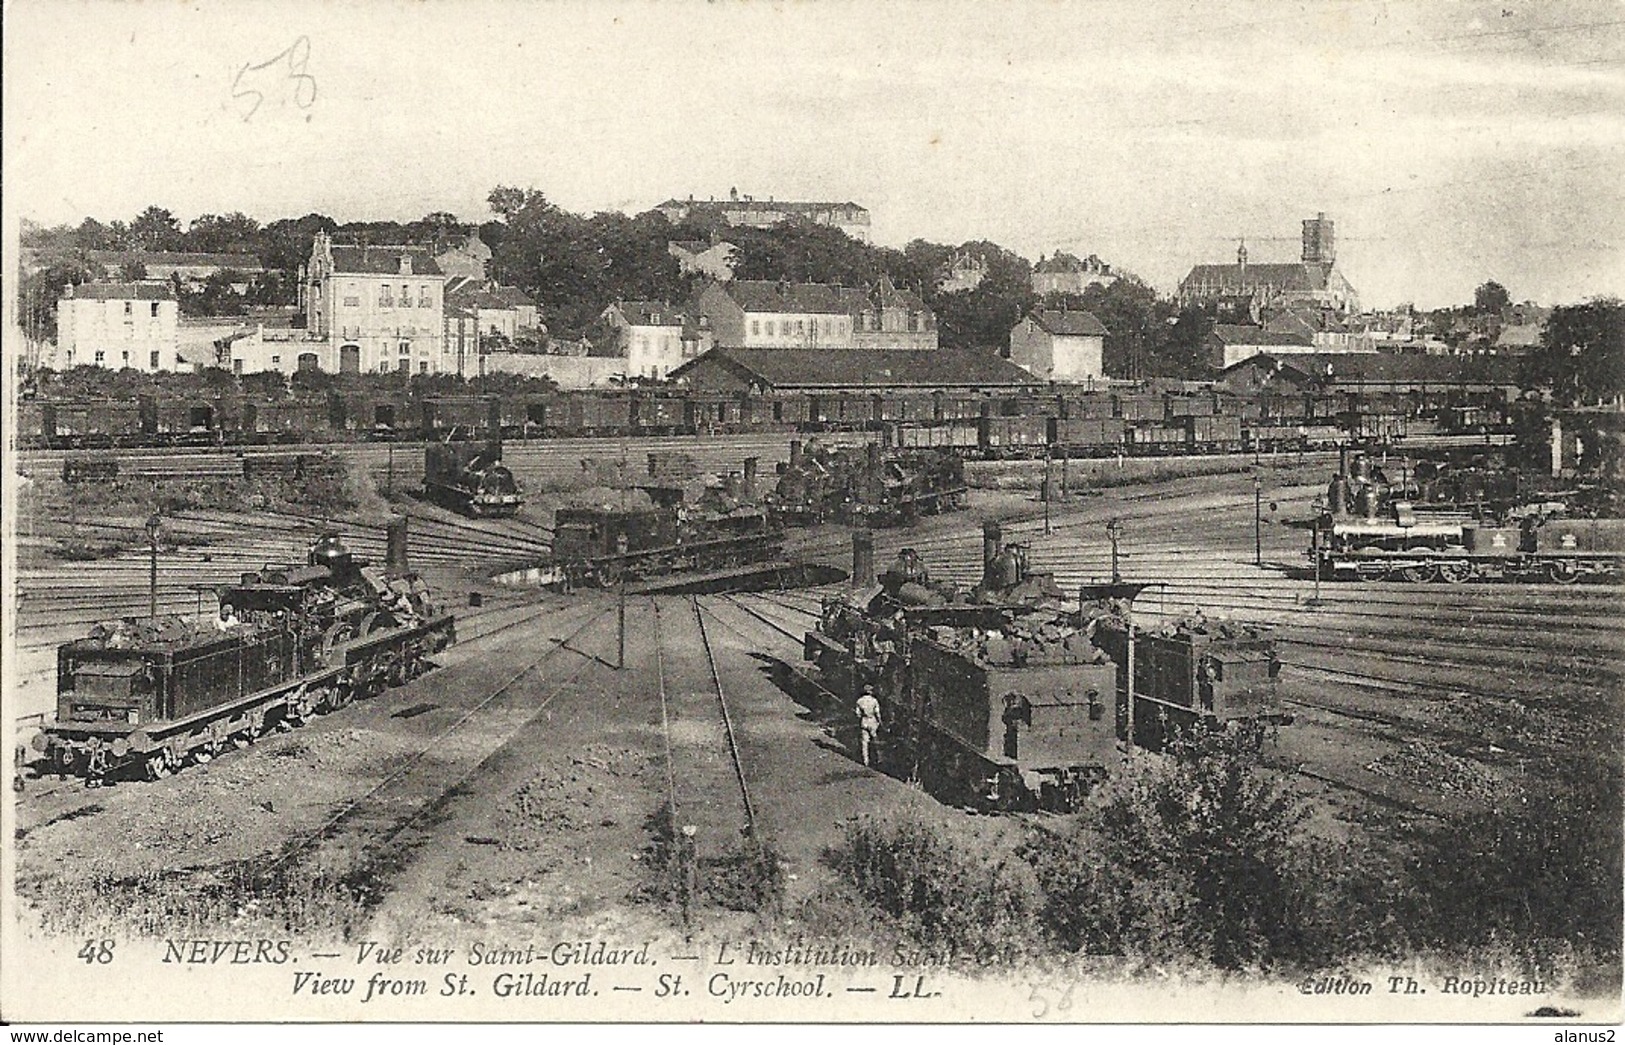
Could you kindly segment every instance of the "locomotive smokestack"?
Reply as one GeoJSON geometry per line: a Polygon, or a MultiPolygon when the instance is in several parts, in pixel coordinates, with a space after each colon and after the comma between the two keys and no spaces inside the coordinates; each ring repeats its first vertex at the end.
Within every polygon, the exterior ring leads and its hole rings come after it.
{"type": "Polygon", "coordinates": [[[1339,465],[1338,474],[1346,480],[1350,477],[1350,446],[1344,445],[1339,448],[1339,465]]]}
{"type": "Polygon", "coordinates": [[[864,587],[874,584],[874,543],[872,531],[865,529],[855,529],[852,534],[853,540],[852,576],[850,581],[854,587],[864,587]]]}
{"type": "Polygon", "coordinates": [[[409,571],[408,554],[408,519],[404,516],[395,516],[389,521],[386,536],[386,569],[392,573],[404,573],[409,571]]]}
{"type": "Polygon", "coordinates": [[[789,446],[790,455],[789,466],[792,469],[798,468],[802,462],[803,443],[799,440],[791,440],[789,446]]]}
{"type": "Polygon", "coordinates": [[[998,522],[994,521],[984,522],[983,529],[983,552],[984,570],[983,577],[984,583],[991,585],[992,579],[992,563],[1001,550],[1002,538],[1002,530],[998,522]]]}

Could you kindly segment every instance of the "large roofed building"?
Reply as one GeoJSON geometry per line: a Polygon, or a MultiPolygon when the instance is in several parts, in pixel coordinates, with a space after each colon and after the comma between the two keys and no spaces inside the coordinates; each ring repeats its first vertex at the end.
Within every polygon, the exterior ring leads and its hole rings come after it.
{"type": "Polygon", "coordinates": [[[797,219],[838,228],[854,239],[869,242],[871,221],[868,209],[851,202],[826,202],[775,200],[771,198],[765,201],[741,195],[734,189],[726,200],[697,200],[692,196],[685,200],[670,199],[654,207],[676,225],[697,210],[709,209],[720,213],[730,225],[760,228],[770,228],[782,222],[797,219]]]}
{"type": "Polygon", "coordinates": [[[882,394],[889,390],[931,391],[1006,390],[1030,388],[1040,383],[1029,372],[991,353],[957,349],[909,350],[876,350],[854,349],[838,352],[812,350],[717,347],[682,365],[670,375],[692,387],[706,391],[764,393],[774,391],[827,392],[852,391],[882,394]]]}
{"type": "Polygon", "coordinates": [[[387,246],[351,246],[334,244],[326,233],[317,233],[300,285],[308,339],[326,344],[327,350],[319,356],[322,369],[349,372],[439,373],[456,369],[446,349],[443,308],[446,278],[429,248],[415,245],[387,246]]]}
{"type": "Polygon", "coordinates": [[[1251,299],[1256,307],[1269,310],[1308,306],[1349,314],[1359,310],[1356,291],[1335,267],[1334,223],[1323,214],[1304,222],[1302,259],[1294,263],[1250,263],[1244,241],[1237,250],[1237,264],[1196,264],[1180,285],[1177,296],[1181,305],[1211,304],[1222,299],[1251,299]]]}

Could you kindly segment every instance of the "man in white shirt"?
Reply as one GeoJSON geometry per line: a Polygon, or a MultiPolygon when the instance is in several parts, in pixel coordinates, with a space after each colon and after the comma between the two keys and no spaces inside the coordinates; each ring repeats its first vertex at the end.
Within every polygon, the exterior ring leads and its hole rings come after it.
{"type": "Polygon", "coordinates": [[[861,695],[856,703],[856,711],[859,719],[861,754],[863,764],[867,767],[871,765],[871,750],[876,741],[881,725],[881,708],[871,686],[865,684],[861,695]]]}

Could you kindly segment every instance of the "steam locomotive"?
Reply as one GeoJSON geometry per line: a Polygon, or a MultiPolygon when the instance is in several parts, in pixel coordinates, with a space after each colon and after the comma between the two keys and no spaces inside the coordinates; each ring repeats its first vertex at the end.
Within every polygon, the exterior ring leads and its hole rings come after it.
{"type": "Polygon", "coordinates": [[[523,503],[517,483],[510,469],[501,462],[501,443],[495,440],[483,444],[455,443],[432,443],[425,449],[424,495],[426,499],[475,518],[501,518],[514,516],[523,503]]]}
{"type": "Polygon", "coordinates": [[[245,746],[271,729],[284,729],[406,681],[431,666],[427,658],[455,641],[454,621],[415,574],[382,570],[346,550],[337,534],[326,534],[314,545],[305,564],[264,568],[218,589],[220,616],[216,623],[168,616],[146,621],[129,619],[97,625],[89,635],[59,647],[57,716],[32,741],[47,771],[101,782],[138,774],[156,780],[192,762],[206,762],[230,746],[245,746]]]}
{"type": "Polygon", "coordinates": [[[634,582],[674,573],[743,570],[781,557],[783,550],[781,532],[754,496],[754,459],[750,459],[744,475],[731,474],[718,486],[707,486],[691,504],[683,486],[652,483],[635,488],[648,498],[649,507],[590,506],[557,509],[551,563],[541,582],[567,588],[611,586],[624,580],[634,582]]]}
{"type": "Polygon", "coordinates": [[[1559,492],[1527,489],[1515,472],[1480,468],[1451,470],[1432,461],[1393,477],[1368,458],[1345,453],[1328,486],[1325,510],[1316,518],[1309,553],[1312,566],[1326,579],[1392,579],[1415,583],[1500,579],[1545,580],[1568,585],[1584,577],[1615,579],[1625,575],[1625,518],[1570,518],[1581,499],[1568,496],[1581,491],[1561,491],[1566,500],[1552,500],[1559,492]]]}
{"type": "Polygon", "coordinates": [[[990,811],[1072,811],[1121,757],[1121,742],[1157,749],[1181,729],[1218,729],[1237,719],[1281,720],[1274,642],[1262,633],[1195,619],[1132,637],[1112,591],[1093,604],[1065,611],[1052,577],[1030,572],[1022,547],[1003,544],[997,523],[985,528],[983,581],[966,594],[931,581],[917,557],[907,548],[876,586],[825,601],[818,627],[804,636],[804,658],[817,667],[824,686],[848,703],[870,689],[882,706],[882,768],[919,783],[947,802],[990,811]],[[1132,687],[1127,668],[1131,641],[1135,652],[1132,687]]]}
{"type": "MultiPolygon", "coordinates": [[[[429,500],[476,518],[512,517],[524,503],[511,470],[502,463],[502,418],[500,401],[494,398],[475,400],[470,406],[484,412],[485,441],[456,441],[460,429],[455,426],[445,431],[443,440],[429,443],[425,449],[424,497],[429,500]]],[[[426,432],[438,417],[433,401],[424,404],[424,423],[426,432]]],[[[478,424],[473,422],[465,426],[470,436],[478,435],[478,424]]]]}
{"type": "Polygon", "coordinates": [[[797,439],[790,443],[790,459],[782,467],[775,487],[764,498],[775,519],[786,525],[811,525],[830,520],[872,526],[907,524],[922,516],[961,508],[966,492],[962,458],[953,451],[919,448],[892,448],[871,444],[860,447],[824,447],[816,443],[806,447],[797,439]]]}

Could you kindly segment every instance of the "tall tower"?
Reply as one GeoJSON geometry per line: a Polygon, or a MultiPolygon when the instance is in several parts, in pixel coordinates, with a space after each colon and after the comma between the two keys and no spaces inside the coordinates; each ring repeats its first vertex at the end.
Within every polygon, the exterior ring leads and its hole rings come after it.
{"type": "Polygon", "coordinates": [[[1334,222],[1326,217],[1325,213],[1320,211],[1314,219],[1307,219],[1302,222],[1302,261],[1307,264],[1320,264],[1331,266],[1335,261],[1334,222]]]}

